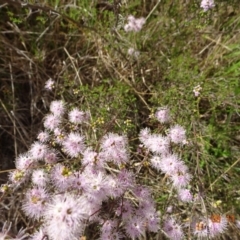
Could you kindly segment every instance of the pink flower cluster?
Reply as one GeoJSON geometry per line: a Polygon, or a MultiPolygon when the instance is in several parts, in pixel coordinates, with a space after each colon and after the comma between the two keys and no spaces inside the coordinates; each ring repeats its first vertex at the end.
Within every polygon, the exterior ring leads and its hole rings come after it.
{"type": "Polygon", "coordinates": [[[66,114],[66,104],[62,101],[53,101],[50,105],[50,113],[45,117],[44,124],[45,130],[39,133],[37,141],[33,143],[28,152],[20,155],[16,160],[16,170],[11,173],[9,178],[13,187],[25,186],[24,194],[25,198],[22,204],[22,209],[27,217],[39,222],[39,228],[30,236],[32,240],[41,239],[45,236],[52,240],[62,240],[79,239],[83,233],[86,227],[94,223],[99,226],[99,239],[107,239],[138,238],[145,235],[147,231],[154,232],[159,231],[160,217],[149,189],[137,183],[134,173],[122,167],[129,163],[130,156],[127,136],[114,133],[109,133],[103,136],[97,149],[87,145],[86,138],[82,133],[82,128],[89,120],[89,114],[74,108],[66,114]],[[69,116],[66,122],[64,116],[69,116]]]}
{"type": "MultiPolygon", "coordinates": [[[[184,238],[184,227],[174,215],[168,216],[174,212],[172,206],[167,206],[166,215],[160,216],[149,188],[138,182],[137,172],[130,167],[133,156],[130,155],[129,143],[126,136],[114,133],[108,133],[101,137],[96,146],[92,146],[87,143],[87,137],[83,133],[84,125],[89,126],[89,114],[75,108],[66,113],[67,106],[61,101],[53,101],[50,106],[51,113],[46,116],[44,123],[45,128],[38,136],[38,141],[34,142],[27,153],[19,155],[16,159],[16,170],[9,174],[10,186],[17,189],[20,185],[24,192],[24,199],[22,203],[22,209],[27,217],[37,222],[34,233],[27,239],[35,240],[47,238],[53,240],[67,240],[78,239],[82,237],[87,227],[96,226],[98,239],[102,240],[109,239],[138,239],[146,236],[147,232],[157,233],[160,228],[160,222],[163,222],[162,231],[168,239],[179,240],[184,238]],[[64,117],[68,117],[66,122],[64,117]]],[[[181,201],[181,206],[186,203],[190,204],[195,201],[188,187],[192,178],[187,166],[180,156],[173,152],[173,147],[182,147],[186,140],[186,131],[181,125],[173,125],[163,134],[153,133],[147,128],[141,130],[139,137],[146,154],[144,158],[148,160],[152,167],[158,173],[163,174],[175,195],[177,202],[181,201]]],[[[204,219],[200,222],[189,223],[188,229],[192,228],[192,234],[200,238],[205,237],[214,237],[224,232],[227,227],[227,220],[223,215],[218,222],[208,218],[204,219]]],[[[155,117],[161,124],[170,122],[170,110],[165,107],[157,110],[155,117]]],[[[22,230],[18,235],[20,240],[29,235],[22,230]]],[[[9,230],[5,228],[0,235],[7,238],[9,230]]]]}
{"type": "MultiPolygon", "coordinates": [[[[191,193],[187,188],[188,184],[189,184],[192,177],[186,164],[175,154],[171,152],[171,143],[176,144],[181,144],[185,143],[186,139],[186,132],[184,128],[178,125],[174,125],[174,126],[170,128],[167,135],[165,136],[156,133],[152,134],[149,129],[143,129],[140,133],[139,139],[147,149],[151,151],[153,154],[150,160],[152,167],[161,172],[165,174],[170,180],[172,184],[178,192],[178,199],[184,202],[190,202],[194,199],[191,193]]],[[[168,109],[158,109],[155,115],[157,119],[161,122],[167,122],[170,118],[168,114],[168,109]]]]}
{"type": "Polygon", "coordinates": [[[141,17],[142,18],[135,18],[135,17],[131,15],[129,16],[128,17],[128,23],[124,26],[124,30],[127,32],[133,31],[134,32],[139,32],[142,28],[146,21],[145,18],[141,17]]]}
{"type": "Polygon", "coordinates": [[[215,5],[214,0],[202,0],[201,3],[201,9],[202,7],[204,11],[207,11],[212,8],[216,6],[215,5]]]}

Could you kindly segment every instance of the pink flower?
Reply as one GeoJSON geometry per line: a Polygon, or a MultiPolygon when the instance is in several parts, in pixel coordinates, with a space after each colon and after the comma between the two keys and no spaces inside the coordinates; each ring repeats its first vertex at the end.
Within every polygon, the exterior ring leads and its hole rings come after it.
{"type": "Polygon", "coordinates": [[[193,90],[195,97],[198,97],[200,94],[201,89],[202,91],[202,87],[200,85],[196,85],[198,86],[195,86],[193,90]]]}
{"type": "Polygon", "coordinates": [[[174,174],[178,169],[178,168],[184,164],[179,158],[176,154],[168,154],[166,155],[161,157],[161,161],[159,158],[157,165],[158,164],[159,169],[164,173],[170,175],[174,174]]]}
{"type": "Polygon", "coordinates": [[[117,176],[117,180],[116,180],[121,187],[121,188],[126,190],[131,188],[135,184],[135,180],[133,172],[129,171],[125,169],[121,169],[123,170],[120,170],[117,176]]]}
{"type": "Polygon", "coordinates": [[[89,165],[87,164],[93,165],[98,164],[99,160],[98,157],[98,153],[94,151],[90,148],[88,148],[83,152],[83,156],[82,163],[84,165],[89,165]]]}
{"type": "Polygon", "coordinates": [[[140,54],[141,53],[133,48],[129,48],[128,50],[128,54],[133,57],[138,58],[140,54]]]}
{"type": "Polygon", "coordinates": [[[157,112],[156,110],[155,116],[160,123],[166,123],[170,121],[170,110],[166,107],[161,107],[163,108],[158,108],[157,112]]]}
{"type": "Polygon", "coordinates": [[[144,143],[147,148],[154,153],[159,154],[163,154],[163,155],[168,153],[169,151],[169,145],[170,143],[168,138],[160,135],[161,134],[152,134],[151,137],[149,137],[145,143],[144,143]]]}
{"type": "Polygon", "coordinates": [[[53,132],[54,132],[54,141],[59,144],[61,145],[65,139],[66,135],[66,133],[62,130],[59,128],[55,128],[53,132]]]}
{"type": "Polygon", "coordinates": [[[79,238],[85,226],[83,222],[88,216],[86,211],[88,204],[87,199],[81,196],[71,195],[67,193],[63,195],[59,194],[53,196],[52,201],[48,204],[44,213],[44,218],[45,222],[44,226],[47,233],[52,240],[60,240],[58,239],[66,240],[70,240],[79,238]]]}
{"type": "Polygon", "coordinates": [[[44,123],[43,124],[46,129],[54,131],[53,130],[58,127],[61,122],[61,119],[57,116],[52,114],[48,114],[48,116],[47,114],[44,120],[44,123]]]}
{"type": "Polygon", "coordinates": [[[61,100],[55,100],[57,101],[52,101],[50,105],[50,110],[53,114],[55,116],[59,117],[63,115],[65,110],[65,106],[63,101],[61,100]]]}
{"type": "Polygon", "coordinates": [[[89,117],[87,113],[84,112],[79,110],[78,108],[75,108],[69,112],[69,121],[75,124],[80,124],[86,121],[88,121],[89,117]]]}
{"type": "Polygon", "coordinates": [[[116,211],[116,215],[119,216],[121,216],[124,221],[130,219],[133,214],[134,210],[134,208],[132,204],[129,200],[123,199],[123,202],[119,203],[119,205],[116,211]]]}
{"type": "Polygon", "coordinates": [[[144,200],[142,201],[146,201],[146,199],[151,199],[151,194],[150,190],[146,187],[138,185],[136,185],[132,190],[135,195],[138,199],[139,201],[144,200]]]}
{"type": "Polygon", "coordinates": [[[140,132],[139,136],[139,140],[146,146],[147,143],[151,136],[151,133],[149,128],[144,128],[146,129],[142,129],[140,132]]]}
{"type": "Polygon", "coordinates": [[[85,150],[84,137],[77,133],[72,132],[67,136],[62,144],[64,152],[65,152],[71,157],[76,157],[85,150]]]}
{"type": "Polygon", "coordinates": [[[124,227],[126,232],[129,237],[133,239],[138,238],[145,232],[145,226],[142,218],[138,216],[132,216],[132,217],[126,220],[125,227],[124,227]]]}
{"type": "Polygon", "coordinates": [[[101,231],[101,233],[100,240],[107,240],[105,239],[111,240],[115,240],[122,239],[121,236],[122,236],[121,234],[116,232],[118,227],[118,222],[115,220],[107,220],[107,222],[106,220],[102,226],[101,231]]]}
{"type": "Polygon", "coordinates": [[[17,169],[22,170],[27,170],[31,167],[34,167],[35,166],[35,162],[34,160],[29,153],[24,153],[26,154],[20,154],[16,159],[15,164],[17,169]]]}
{"type": "Polygon", "coordinates": [[[214,238],[220,234],[225,233],[223,232],[227,229],[228,223],[228,222],[225,216],[217,215],[212,214],[211,218],[200,220],[202,221],[196,221],[192,223],[193,227],[193,232],[196,236],[201,238],[205,237],[214,238]]]}
{"type": "Polygon", "coordinates": [[[26,215],[32,218],[38,219],[42,216],[45,209],[45,205],[49,198],[49,196],[46,192],[44,188],[42,188],[38,187],[38,188],[29,189],[26,194],[26,197],[23,205],[23,209],[26,215]]]}
{"type": "Polygon", "coordinates": [[[57,162],[59,158],[58,156],[58,152],[54,149],[50,149],[52,150],[47,151],[46,155],[45,153],[44,161],[49,164],[53,164],[57,162]]]}
{"type": "Polygon", "coordinates": [[[107,179],[105,174],[103,172],[99,172],[96,174],[92,174],[88,171],[84,171],[81,178],[82,178],[81,184],[89,199],[91,199],[96,202],[100,202],[107,198],[107,194],[106,188],[110,187],[109,186],[107,183],[107,179]]]}
{"type": "Polygon", "coordinates": [[[142,29],[142,27],[145,23],[146,22],[145,18],[141,17],[143,18],[138,18],[138,19],[131,15],[129,16],[128,17],[128,23],[124,26],[124,30],[127,32],[131,31],[138,32],[142,29]]]}
{"type": "Polygon", "coordinates": [[[10,172],[9,176],[9,180],[17,186],[18,186],[23,183],[28,179],[29,175],[29,171],[21,170],[16,169],[16,170],[10,172]]]}
{"type": "Polygon", "coordinates": [[[183,202],[191,202],[193,199],[193,197],[189,189],[182,189],[182,188],[178,190],[178,199],[183,202]]]}
{"type": "Polygon", "coordinates": [[[174,240],[179,240],[183,239],[184,236],[181,225],[180,225],[177,223],[176,222],[173,218],[170,218],[164,222],[164,224],[163,229],[169,239],[174,240]]]}
{"type": "Polygon", "coordinates": [[[44,143],[48,141],[50,136],[49,137],[49,133],[45,132],[44,133],[43,131],[39,133],[37,137],[38,140],[42,143],[44,143]]]}
{"type": "Polygon", "coordinates": [[[172,183],[175,188],[179,188],[186,187],[189,183],[192,177],[187,171],[188,170],[183,171],[179,169],[176,173],[173,173],[170,177],[172,181],[172,183]]]}
{"type": "Polygon", "coordinates": [[[101,147],[102,152],[101,153],[101,157],[106,159],[104,160],[107,161],[112,161],[117,164],[119,165],[120,164],[128,162],[129,158],[129,155],[127,149],[128,144],[127,139],[125,136],[121,136],[117,134],[112,133],[108,133],[110,134],[104,136],[102,140],[101,147]]]}
{"type": "Polygon", "coordinates": [[[161,170],[161,164],[162,160],[161,162],[161,157],[157,155],[154,155],[150,160],[150,162],[152,166],[153,167],[159,171],[161,170]]]}
{"type": "Polygon", "coordinates": [[[202,0],[201,3],[201,9],[202,7],[204,11],[206,11],[214,7],[215,7],[215,5],[214,0],[202,0]]]}
{"type": "Polygon", "coordinates": [[[136,215],[141,216],[146,224],[146,228],[150,231],[153,232],[157,232],[159,229],[160,217],[158,212],[156,212],[156,210],[155,205],[153,200],[149,198],[144,199],[146,200],[140,201],[138,209],[136,211],[136,215]]]}
{"type": "Polygon", "coordinates": [[[170,128],[168,136],[169,136],[172,142],[177,144],[182,143],[186,141],[186,134],[185,136],[186,131],[183,127],[179,125],[176,125],[170,128]]]}
{"type": "Polygon", "coordinates": [[[53,90],[54,86],[54,82],[50,77],[50,79],[46,81],[45,85],[45,89],[49,90],[49,91],[53,90]]]}
{"type": "Polygon", "coordinates": [[[32,176],[32,180],[33,184],[34,184],[40,187],[45,187],[47,183],[49,180],[48,174],[46,173],[44,169],[37,169],[33,171],[32,176]]]}
{"type": "Polygon", "coordinates": [[[215,237],[220,234],[221,234],[227,229],[228,223],[228,222],[225,216],[216,215],[216,216],[217,217],[213,217],[215,216],[214,214],[208,221],[209,233],[211,237],[215,237]]]}
{"type": "Polygon", "coordinates": [[[45,156],[48,151],[48,146],[40,142],[36,142],[33,144],[32,145],[29,151],[29,154],[30,152],[32,158],[35,160],[43,160],[45,156]]]}
{"type": "Polygon", "coordinates": [[[51,173],[51,179],[57,189],[61,191],[65,191],[70,188],[72,188],[73,183],[75,178],[72,171],[70,169],[59,163],[55,165],[51,173]]]}

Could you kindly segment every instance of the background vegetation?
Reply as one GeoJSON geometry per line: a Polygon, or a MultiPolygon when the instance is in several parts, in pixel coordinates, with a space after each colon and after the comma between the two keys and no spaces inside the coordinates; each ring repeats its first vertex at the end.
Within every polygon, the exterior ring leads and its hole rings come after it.
{"type": "MultiPolygon", "coordinates": [[[[240,173],[240,57],[240,6],[238,1],[216,1],[214,9],[204,12],[200,7],[200,1],[179,0],[175,1],[164,0],[160,1],[130,0],[100,2],[95,0],[58,0],[21,2],[9,0],[0,0],[0,146],[1,182],[5,182],[8,170],[14,168],[14,159],[18,154],[26,151],[41,129],[43,117],[47,113],[50,102],[54,99],[63,99],[72,106],[78,106],[84,110],[90,110],[92,117],[92,128],[100,138],[106,131],[125,132],[133,143],[143,127],[155,128],[160,126],[150,115],[160,106],[168,106],[171,110],[175,122],[187,128],[189,144],[182,155],[194,174],[192,191],[201,190],[206,200],[205,204],[210,212],[219,212],[234,215],[239,221],[240,203],[239,177],[240,173]],[[123,28],[129,14],[139,17],[145,17],[147,21],[142,30],[136,33],[126,33],[123,28]],[[56,82],[53,92],[44,90],[45,82],[51,78],[56,82]],[[134,48],[141,54],[137,57],[128,54],[128,48],[134,48]],[[202,88],[198,97],[194,95],[193,90],[198,84],[202,88]]],[[[164,210],[164,200],[169,196],[157,185],[155,194],[160,210],[164,210]]],[[[144,166],[141,171],[144,181],[151,181],[150,167],[144,166]]],[[[11,220],[14,213],[3,208],[2,221],[11,220]]],[[[201,213],[201,208],[188,210],[201,213]]],[[[17,218],[16,223],[23,220],[17,218]]],[[[234,234],[237,240],[237,230],[234,234]]]]}

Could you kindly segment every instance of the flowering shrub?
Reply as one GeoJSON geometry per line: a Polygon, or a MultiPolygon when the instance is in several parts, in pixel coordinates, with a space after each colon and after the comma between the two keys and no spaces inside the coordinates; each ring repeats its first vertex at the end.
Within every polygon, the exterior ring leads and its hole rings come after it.
{"type": "MultiPolygon", "coordinates": [[[[170,239],[176,240],[183,239],[188,228],[192,228],[192,234],[203,237],[214,237],[226,230],[228,224],[226,217],[221,216],[219,221],[208,218],[191,221],[185,226],[180,223],[181,217],[175,218],[170,204],[166,212],[160,213],[154,200],[151,187],[141,183],[136,166],[131,163],[135,161],[126,136],[113,133],[106,133],[93,147],[86,143],[89,139],[84,133],[90,126],[89,114],[76,108],[66,112],[66,104],[62,101],[53,101],[50,106],[50,113],[45,119],[44,124],[45,128],[38,136],[39,141],[34,142],[28,152],[20,155],[16,160],[16,170],[10,173],[8,188],[2,187],[2,192],[21,188],[25,195],[22,205],[22,210],[28,218],[38,222],[30,239],[35,240],[45,238],[56,240],[80,239],[79,237],[92,234],[90,225],[96,230],[95,239],[135,239],[145,236],[147,232],[157,233],[161,231],[170,239]],[[58,121],[53,126],[49,122],[49,116],[58,121]]],[[[172,152],[174,147],[183,148],[186,141],[186,131],[181,125],[171,125],[165,135],[153,133],[147,128],[141,130],[139,136],[141,150],[137,156],[146,160],[157,173],[167,179],[166,186],[171,188],[177,199],[182,204],[196,204],[201,200],[200,196],[193,197],[189,187],[192,177],[187,166],[177,153],[172,152]]],[[[155,116],[159,123],[172,124],[169,109],[165,107],[157,110],[155,116]]],[[[5,226],[2,234],[7,240],[8,231],[5,226]]],[[[28,235],[24,232],[22,240],[28,235]]]]}

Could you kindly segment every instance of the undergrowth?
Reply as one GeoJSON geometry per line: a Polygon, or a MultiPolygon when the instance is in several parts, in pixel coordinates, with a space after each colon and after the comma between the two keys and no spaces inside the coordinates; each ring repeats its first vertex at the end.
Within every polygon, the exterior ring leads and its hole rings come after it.
{"type": "MultiPolygon", "coordinates": [[[[171,109],[173,121],[186,129],[188,143],[184,149],[175,149],[191,170],[193,177],[189,186],[194,195],[201,194],[203,200],[201,204],[189,205],[185,208],[176,202],[172,191],[166,187],[163,176],[154,172],[150,164],[136,154],[130,157],[139,160],[141,164],[134,161],[131,167],[138,167],[140,183],[153,187],[153,195],[159,211],[165,213],[170,204],[173,208],[173,214],[181,215],[182,225],[186,224],[196,217],[217,214],[227,215],[235,217],[229,227],[234,230],[217,238],[226,240],[228,235],[232,240],[240,237],[239,230],[236,226],[236,221],[240,219],[239,190],[240,158],[239,149],[240,139],[240,86],[239,75],[240,58],[239,31],[240,21],[239,16],[240,10],[238,1],[215,1],[215,7],[206,11],[200,8],[200,1],[191,1],[179,0],[175,2],[164,0],[142,1],[138,0],[106,1],[65,1],[61,0],[51,1],[30,1],[25,3],[11,0],[0,0],[0,80],[0,130],[1,183],[7,183],[9,174],[15,169],[14,160],[18,155],[27,151],[42,128],[45,116],[53,99],[63,99],[70,109],[77,107],[91,114],[88,133],[94,138],[89,138],[89,144],[94,144],[107,133],[125,134],[131,143],[132,153],[140,151],[138,137],[140,130],[146,127],[159,133],[164,128],[153,117],[159,106],[171,109]],[[124,30],[129,15],[147,19],[140,32],[128,32],[124,30]],[[47,79],[53,79],[54,87],[51,91],[44,89],[47,79]],[[194,94],[194,90],[199,89],[198,94],[194,94]]],[[[1,223],[12,222],[11,229],[15,234],[22,226],[32,233],[36,226],[22,215],[20,203],[14,197],[14,193],[10,192],[1,196],[1,223]]],[[[145,239],[157,238],[153,235],[145,236],[145,239]]],[[[19,199],[23,198],[21,191],[18,191],[19,199]]],[[[186,238],[193,236],[188,231],[186,238]]]]}

